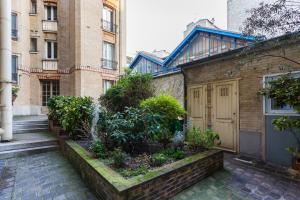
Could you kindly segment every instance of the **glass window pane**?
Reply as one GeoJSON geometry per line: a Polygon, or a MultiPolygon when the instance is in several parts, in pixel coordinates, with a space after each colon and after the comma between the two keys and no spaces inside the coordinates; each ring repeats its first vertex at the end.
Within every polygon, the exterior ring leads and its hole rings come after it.
{"type": "Polygon", "coordinates": [[[54,47],[54,57],[56,60],[57,56],[57,43],[55,42],[53,43],[54,47]]]}
{"type": "Polygon", "coordinates": [[[52,46],[51,42],[47,42],[47,58],[50,58],[48,59],[52,58],[52,46]]]}

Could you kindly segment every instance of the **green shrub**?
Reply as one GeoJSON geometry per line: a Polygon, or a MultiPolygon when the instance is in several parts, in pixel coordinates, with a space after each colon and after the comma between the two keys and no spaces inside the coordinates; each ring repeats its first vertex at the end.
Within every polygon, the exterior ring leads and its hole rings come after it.
{"type": "Polygon", "coordinates": [[[219,139],[219,134],[210,129],[208,129],[203,132],[198,128],[194,127],[192,129],[188,131],[187,138],[187,140],[190,146],[195,149],[202,148],[200,147],[209,149],[212,148],[219,139]]]}
{"type": "Polygon", "coordinates": [[[125,161],[126,155],[122,150],[121,148],[118,148],[114,149],[114,150],[111,155],[113,160],[113,162],[116,167],[120,167],[123,166],[123,165],[125,161]]]}
{"type": "Polygon", "coordinates": [[[95,140],[97,141],[93,141],[90,147],[90,148],[95,154],[98,158],[102,158],[102,159],[106,157],[106,152],[104,144],[99,140],[95,140]]]}
{"type": "Polygon", "coordinates": [[[161,153],[165,155],[170,158],[172,158],[176,160],[182,159],[186,156],[185,155],[184,151],[172,148],[167,148],[169,149],[166,149],[160,152],[161,153]]]}
{"type": "Polygon", "coordinates": [[[172,137],[173,137],[176,130],[176,126],[178,126],[178,122],[179,118],[184,116],[182,115],[186,114],[184,109],[180,104],[177,99],[169,95],[161,94],[161,95],[147,99],[141,102],[140,107],[146,111],[158,114],[161,116],[161,123],[162,127],[160,133],[161,134],[156,137],[159,142],[160,142],[166,147],[167,144],[171,142],[172,137]]]}
{"type": "Polygon", "coordinates": [[[58,122],[62,127],[73,139],[77,139],[83,137],[87,133],[83,131],[83,126],[86,124],[90,124],[92,119],[92,115],[94,107],[93,106],[93,101],[91,97],[70,97],[58,96],[50,99],[48,106],[49,110],[49,118],[54,120],[58,122]]]}
{"type": "Polygon", "coordinates": [[[106,131],[108,136],[117,146],[121,146],[125,149],[128,149],[131,153],[135,149],[135,145],[140,145],[140,143],[148,141],[156,135],[160,130],[160,126],[159,122],[160,118],[159,116],[148,112],[145,112],[137,108],[126,108],[123,113],[117,113],[110,117],[106,122],[106,131]]]}
{"type": "Polygon", "coordinates": [[[127,72],[123,77],[121,77],[119,81],[107,91],[105,95],[101,96],[99,100],[101,105],[102,105],[108,109],[108,111],[114,112],[123,112],[126,107],[138,107],[141,101],[150,97],[153,96],[153,91],[151,83],[152,81],[152,76],[149,74],[143,74],[127,72]]]}
{"type": "Polygon", "coordinates": [[[158,154],[153,154],[151,157],[151,164],[154,166],[161,166],[168,161],[168,158],[165,154],[161,153],[156,153],[158,154]]]}

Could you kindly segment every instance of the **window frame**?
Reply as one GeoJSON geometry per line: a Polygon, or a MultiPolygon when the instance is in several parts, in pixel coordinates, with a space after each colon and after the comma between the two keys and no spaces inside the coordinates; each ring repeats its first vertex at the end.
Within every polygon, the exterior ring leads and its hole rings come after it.
{"type": "MultiPolygon", "coordinates": [[[[300,116],[299,112],[298,114],[295,110],[288,110],[272,109],[272,99],[268,98],[264,96],[263,97],[263,109],[264,115],[277,115],[294,116],[300,116]]],[[[263,77],[263,88],[265,88],[268,84],[268,78],[278,77],[284,75],[291,74],[293,75],[294,73],[295,78],[298,77],[300,77],[300,71],[295,71],[291,72],[285,73],[280,73],[265,75],[263,77]]]]}
{"type": "Polygon", "coordinates": [[[102,49],[102,60],[108,65],[102,65],[103,68],[111,69],[115,69],[117,67],[113,66],[116,65],[116,45],[113,43],[107,41],[103,41],[102,46],[103,44],[102,49]],[[112,51],[111,52],[111,58],[108,58],[108,48],[106,47],[110,46],[112,51]],[[109,63],[111,64],[108,64],[109,63]],[[112,66],[109,66],[110,65],[112,66]]]}
{"type": "Polygon", "coordinates": [[[46,40],[45,43],[45,59],[50,60],[57,60],[58,56],[58,48],[57,41],[53,40],[46,40]],[[48,43],[50,43],[50,48],[51,52],[50,53],[50,58],[49,55],[49,47],[48,43]]]}
{"type": "Polygon", "coordinates": [[[36,15],[37,13],[37,0],[31,0],[30,4],[31,2],[30,9],[30,13],[28,14],[32,15],[36,15]]]}
{"type": "Polygon", "coordinates": [[[28,52],[33,53],[37,53],[38,51],[38,38],[36,37],[30,37],[30,51],[28,52]],[[34,49],[33,47],[32,43],[33,45],[32,41],[35,40],[35,44],[34,47],[35,45],[34,49]]]}
{"type": "Polygon", "coordinates": [[[48,103],[50,98],[54,97],[52,96],[59,96],[60,94],[60,81],[58,80],[42,80],[40,81],[41,85],[41,100],[42,106],[47,106],[48,103]],[[47,84],[45,83],[49,83],[49,95],[48,94],[44,95],[45,92],[47,93],[48,91],[44,91],[44,84],[47,84]],[[59,89],[55,91],[56,94],[54,95],[54,89],[55,87],[53,86],[59,86],[55,89],[59,89]],[[45,96],[45,100],[44,102],[44,98],[45,96]]]}
{"type": "Polygon", "coordinates": [[[11,57],[11,76],[12,74],[11,79],[11,81],[14,83],[18,83],[18,70],[19,56],[15,54],[12,54],[11,57]],[[16,63],[15,61],[15,66],[13,66],[13,60],[15,57],[16,63]],[[14,78],[13,74],[17,75],[15,77],[16,78],[14,81],[14,78]]]}
{"type": "Polygon", "coordinates": [[[102,15],[102,27],[104,31],[108,31],[109,32],[114,33],[116,32],[115,23],[116,25],[115,21],[116,17],[115,16],[115,9],[108,6],[103,5],[105,6],[103,6],[102,15]],[[109,16],[109,19],[106,18],[109,16]]]}
{"type": "Polygon", "coordinates": [[[17,40],[18,38],[18,14],[14,12],[12,12],[11,15],[11,36],[13,40],[17,40]],[[15,23],[13,23],[13,19],[15,16],[15,23]],[[16,24],[15,25],[15,26],[12,25],[16,24]]]}
{"type": "Polygon", "coordinates": [[[115,83],[115,81],[113,80],[103,79],[103,94],[107,94],[106,93],[115,83]],[[105,83],[110,82],[111,84],[111,85],[108,89],[106,86],[108,85],[105,83]]]}
{"type": "Polygon", "coordinates": [[[44,17],[46,21],[57,21],[57,6],[51,5],[45,5],[44,8],[44,17]],[[50,13],[49,12],[50,9],[50,13]],[[48,15],[50,14],[50,16],[48,15]]]}

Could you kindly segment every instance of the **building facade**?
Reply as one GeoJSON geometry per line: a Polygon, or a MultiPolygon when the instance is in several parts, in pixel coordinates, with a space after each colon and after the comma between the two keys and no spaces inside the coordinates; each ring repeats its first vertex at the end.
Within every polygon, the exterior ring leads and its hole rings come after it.
{"type": "Polygon", "coordinates": [[[116,81],[123,72],[123,68],[126,64],[126,17],[126,5],[125,0],[90,0],[88,4],[82,0],[12,0],[12,77],[15,86],[20,88],[17,99],[14,103],[13,109],[14,115],[36,115],[48,112],[46,107],[50,98],[57,95],[76,96],[91,96],[96,100],[102,94],[116,81]]]}

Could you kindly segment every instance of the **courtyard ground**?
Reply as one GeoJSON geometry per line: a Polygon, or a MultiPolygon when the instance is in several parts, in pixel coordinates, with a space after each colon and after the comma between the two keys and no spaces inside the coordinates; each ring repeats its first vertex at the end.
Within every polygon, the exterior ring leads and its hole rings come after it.
{"type": "MultiPolygon", "coordinates": [[[[87,186],[82,181],[79,175],[67,160],[57,151],[28,156],[24,157],[0,160],[0,200],[10,199],[23,200],[62,200],[66,199],[75,200],[91,200],[96,199],[87,186]]],[[[230,156],[226,156],[225,163],[225,169],[212,175],[203,181],[177,195],[173,200],[225,200],[234,199],[283,200],[300,200],[300,183],[272,175],[264,171],[258,170],[249,166],[242,165],[235,161],[230,156]]]]}

